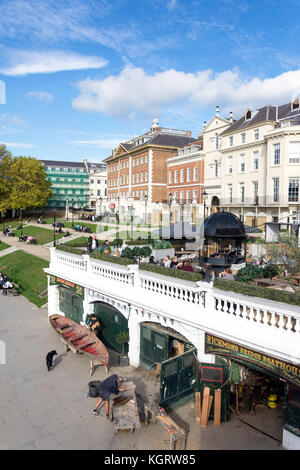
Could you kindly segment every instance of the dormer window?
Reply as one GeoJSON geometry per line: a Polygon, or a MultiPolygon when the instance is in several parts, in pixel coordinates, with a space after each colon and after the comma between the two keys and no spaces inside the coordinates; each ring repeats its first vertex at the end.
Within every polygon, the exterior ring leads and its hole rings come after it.
{"type": "Polygon", "coordinates": [[[247,110],[245,114],[245,120],[250,120],[252,116],[251,110],[247,110]]]}
{"type": "Polygon", "coordinates": [[[294,99],[291,103],[291,110],[298,109],[300,106],[299,98],[294,99]]]}

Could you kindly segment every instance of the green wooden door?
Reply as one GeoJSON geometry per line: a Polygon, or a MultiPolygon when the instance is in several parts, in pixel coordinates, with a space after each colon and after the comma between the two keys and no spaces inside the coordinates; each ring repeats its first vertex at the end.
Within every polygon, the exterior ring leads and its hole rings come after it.
{"type": "Polygon", "coordinates": [[[59,307],[60,311],[64,313],[66,316],[68,318],[79,323],[83,320],[83,303],[82,299],[78,295],[67,289],[63,287],[59,287],[59,307]]]}
{"type": "Polygon", "coordinates": [[[160,405],[167,407],[174,404],[185,397],[192,396],[194,391],[192,382],[196,375],[197,369],[196,348],[183,354],[174,357],[161,363],[160,386],[160,405]]]}
{"type": "MultiPolygon", "coordinates": [[[[99,319],[102,325],[101,334],[100,338],[106,346],[117,351],[117,352],[122,353],[122,346],[118,343],[116,339],[117,335],[121,332],[129,333],[128,326],[128,322],[126,318],[116,309],[108,304],[100,302],[94,302],[94,313],[99,319]]],[[[125,344],[124,351],[126,355],[128,352],[128,344],[125,344]]]]}
{"type": "Polygon", "coordinates": [[[168,335],[151,328],[141,325],[141,338],[140,357],[140,361],[143,367],[150,369],[155,369],[157,363],[163,362],[168,356],[168,335]]]}

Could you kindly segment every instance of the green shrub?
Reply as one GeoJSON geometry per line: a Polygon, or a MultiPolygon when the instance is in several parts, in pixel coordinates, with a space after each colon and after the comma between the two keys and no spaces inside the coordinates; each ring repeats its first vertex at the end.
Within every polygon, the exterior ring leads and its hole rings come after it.
{"type": "Polygon", "coordinates": [[[90,257],[96,259],[101,260],[107,262],[123,265],[126,265],[133,264],[133,261],[134,260],[123,257],[117,257],[115,256],[98,253],[96,253],[95,251],[90,254],[90,257]]]}
{"type": "Polygon", "coordinates": [[[114,239],[116,240],[112,240],[114,241],[110,243],[111,246],[119,248],[122,247],[123,243],[123,240],[118,238],[114,239]]]}
{"type": "Polygon", "coordinates": [[[251,265],[241,269],[237,272],[236,277],[239,282],[243,282],[245,283],[250,282],[256,279],[267,278],[272,278],[278,274],[279,270],[278,266],[274,264],[269,264],[271,265],[261,266],[251,265]]]}
{"type": "Polygon", "coordinates": [[[195,273],[186,271],[178,270],[180,269],[167,268],[163,266],[156,265],[154,264],[142,263],[139,265],[139,269],[142,270],[152,272],[166,276],[181,279],[188,281],[193,282],[201,281],[203,279],[203,275],[200,273],[195,273]]]}
{"type": "Polygon", "coordinates": [[[85,253],[85,250],[78,248],[70,246],[65,245],[63,244],[59,244],[61,245],[57,245],[56,248],[57,250],[66,252],[74,254],[81,255],[85,253]]]}
{"type": "Polygon", "coordinates": [[[214,287],[226,291],[230,291],[242,294],[248,296],[262,298],[278,302],[286,303],[287,304],[300,306],[300,294],[296,293],[290,292],[267,288],[239,282],[219,278],[214,281],[214,287]]]}
{"type": "Polygon", "coordinates": [[[156,249],[166,249],[171,248],[173,247],[171,243],[171,242],[164,240],[153,240],[152,243],[153,248],[156,249]]]}
{"type": "Polygon", "coordinates": [[[270,265],[267,265],[262,268],[264,272],[264,276],[265,278],[269,278],[271,279],[275,276],[279,274],[279,269],[278,265],[272,264],[268,264],[270,265]]]}
{"type": "Polygon", "coordinates": [[[127,258],[133,260],[134,256],[133,253],[133,249],[129,247],[126,247],[126,249],[125,247],[123,251],[122,249],[121,257],[127,258]]]}

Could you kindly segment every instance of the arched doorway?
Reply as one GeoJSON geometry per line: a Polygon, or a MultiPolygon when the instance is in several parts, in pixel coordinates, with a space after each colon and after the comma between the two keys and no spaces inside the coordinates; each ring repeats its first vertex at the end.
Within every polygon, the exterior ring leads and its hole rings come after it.
{"type": "Polygon", "coordinates": [[[213,196],[212,200],[211,201],[211,213],[219,212],[220,210],[220,202],[218,197],[217,196],[213,196]]]}
{"type": "MultiPolygon", "coordinates": [[[[118,310],[112,306],[106,303],[97,301],[93,303],[94,307],[93,312],[99,319],[101,323],[101,329],[100,338],[103,343],[108,347],[115,350],[120,353],[122,353],[122,345],[118,343],[117,338],[118,334],[122,332],[129,333],[128,325],[128,321],[122,313],[118,310]]],[[[124,353],[127,354],[128,352],[128,344],[125,344],[124,353]]]]}

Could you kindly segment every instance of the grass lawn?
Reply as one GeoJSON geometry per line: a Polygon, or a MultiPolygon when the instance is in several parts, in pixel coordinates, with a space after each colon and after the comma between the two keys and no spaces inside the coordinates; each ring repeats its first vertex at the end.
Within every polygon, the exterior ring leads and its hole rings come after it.
{"type": "Polygon", "coordinates": [[[47,297],[41,298],[38,296],[47,289],[47,276],[43,269],[49,267],[49,262],[20,250],[19,250],[0,258],[0,271],[4,273],[13,281],[19,285],[20,289],[20,294],[24,295],[28,300],[37,306],[40,307],[47,302],[47,297]]]}
{"type": "Polygon", "coordinates": [[[1,242],[0,243],[0,251],[4,250],[10,247],[10,245],[5,244],[7,243],[1,242]]]}
{"type": "MultiPolygon", "coordinates": [[[[79,224],[82,225],[82,224],[90,228],[92,232],[95,232],[98,224],[94,223],[90,223],[83,220],[77,221],[79,220],[74,220],[73,225],[74,223],[74,226],[79,224]]],[[[58,219],[57,217],[56,222],[61,221],[64,223],[64,227],[67,228],[72,228],[72,221],[66,221],[66,220],[62,218],[58,219]]],[[[47,224],[52,224],[53,222],[53,218],[47,218],[46,221],[47,224]]]]}
{"type": "Polygon", "coordinates": [[[80,246],[84,243],[87,244],[87,242],[88,236],[82,236],[75,239],[65,242],[64,245],[76,247],[76,246],[80,246]]]}
{"type": "MultiPolygon", "coordinates": [[[[124,240],[131,240],[131,230],[129,229],[126,231],[122,231],[118,233],[117,231],[116,236],[116,238],[120,238],[124,240]]],[[[137,231],[133,230],[132,237],[133,235],[133,240],[135,240],[139,237],[147,240],[148,236],[148,232],[141,231],[137,231]]]]}
{"type": "MultiPolygon", "coordinates": [[[[41,245],[52,242],[53,240],[53,230],[48,229],[40,227],[32,226],[28,225],[28,226],[23,227],[23,233],[27,235],[28,236],[32,235],[37,241],[37,245],[41,245]]],[[[15,236],[19,238],[21,234],[21,230],[17,230],[16,232],[15,230],[15,236]]],[[[56,240],[62,237],[63,237],[64,234],[57,234],[56,232],[56,240]]]]}

